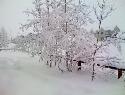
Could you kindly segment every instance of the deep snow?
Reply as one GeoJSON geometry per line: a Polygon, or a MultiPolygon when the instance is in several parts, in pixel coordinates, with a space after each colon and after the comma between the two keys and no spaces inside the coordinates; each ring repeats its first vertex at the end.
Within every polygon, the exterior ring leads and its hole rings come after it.
{"type": "Polygon", "coordinates": [[[99,79],[97,75],[97,77],[92,83],[91,78],[91,76],[85,71],[69,73],[71,72],[65,72],[63,73],[54,68],[50,68],[44,65],[38,61],[38,57],[32,57],[29,55],[25,53],[10,51],[1,51],[0,54],[0,95],[125,95],[125,82],[123,82],[123,80],[112,79],[108,79],[106,80],[101,77],[99,79]]]}

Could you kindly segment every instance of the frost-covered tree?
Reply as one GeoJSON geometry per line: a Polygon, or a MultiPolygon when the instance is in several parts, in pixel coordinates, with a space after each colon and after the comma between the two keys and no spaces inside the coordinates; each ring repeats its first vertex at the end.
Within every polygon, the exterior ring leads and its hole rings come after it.
{"type": "Polygon", "coordinates": [[[65,34],[62,40],[61,39],[62,46],[63,44],[62,48],[64,48],[61,50],[65,50],[65,56],[64,58],[66,62],[66,67],[68,71],[71,71],[70,64],[71,66],[73,62],[73,58],[75,54],[74,52],[76,48],[79,43],[75,42],[78,40],[74,38],[76,38],[80,37],[81,32],[85,32],[80,29],[86,25],[84,24],[86,24],[91,21],[91,18],[89,17],[90,9],[89,11],[89,6],[87,6],[84,2],[80,2],[77,4],[73,3],[72,0],[70,1],[66,0],[62,0],[62,2],[60,2],[60,4],[59,9],[63,9],[59,11],[62,13],[60,14],[63,18],[61,22],[62,27],[61,25],[61,27],[65,34]]]}
{"type": "Polygon", "coordinates": [[[16,45],[15,48],[22,51],[26,51],[26,43],[25,36],[21,35],[22,36],[18,36],[15,38],[11,40],[13,41],[10,41],[16,45]]]}
{"type": "Polygon", "coordinates": [[[66,61],[67,70],[68,68],[68,64],[72,63],[71,60],[72,59],[71,56],[73,51],[74,51],[72,46],[76,42],[72,40],[75,36],[80,34],[81,28],[82,27],[90,21],[91,21],[90,17],[89,16],[90,11],[88,6],[81,2],[78,4],[73,3],[73,1],[71,0],[45,0],[43,3],[42,0],[35,0],[35,4],[34,2],[35,7],[34,12],[32,9],[32,12],[27,11],[25,12],[34,17],[30,20],[28,20],[29,22],[28,24],[22,25],[23,30],[24,28],[27,29],[31,27],[36,32],[41,34],[42,36],[40,40],[43,42],[42,47],[41,45],[42,50],[42,54],[45,54],[43,55],[42,55],[47,62],[48,63],[53,61],[55,64],[56,65],[59,58],[65,59],[66,61]],[[61,44],[63,41],[64,40],[68,42],[69,40],[71,44],[66,46],[65,49],[61,44]],[[59,53],[63,51],[65,51],[65,56],[59,53]],[[70,54],[70,58],[65,58],[68,57],[67,54],[70,53],[70,54]],[[40,14],[41,15],[40,17],[36,14],[40,14]],[[40,11],[40,12],[37,10],[38,8],[40,11]],[[36,10],[36,6],[38,7],[36,10]],[[70,59],[70,63],[69,61],[70,59]]]}
{"type": "MultiPolygon", "coordinates": [[[[84,29],[85,25],[92,22],[92,20],[90,17],[90,7],[83,2],[83,0],[79,0],[78,4],[72,0],[35,0],[33,4],[34,4],[34,9],[26,11],[25,13],[26,13],[30,16],[31,16],[29,20],[28,18],[28,23],[22,25],[21,29],[26,30],[30,28],[35,32],[28,35],[24,37],[24,44],[26,48],[30,53],[35,52],[33,53],[39,54],[41,60],[45,63],[51,67],[56,66],[59,70],[64,71],[72,71],[76,68],[78,69],[76,70],[81,70],[81,62],[88,66],[89,70],[93,71],[92,72],[92,80],[94,79],[97,65],[98,66],[104,66],[102,67],[110,66],[114,66],[114,64],[118,62],[119,59],[113,56],[102,56],[101,53],[105,55],[109,49],[106,48],[111,45],[115,41],[120,41],[118,37],[119,33],[118,34],[107,39],[103,41],[98,41],[93,32],[88,32],[84,29]],[[108,65],[112,63],[112,65],[108,65]]],[[[102,9],[104,13],[100,12],[99,12],[102,16],[107,15],[104,17],[100,17],[99,13],[98,15],[97,15],[99,19],[97,19],[103,21],[109,14],[105,13],[105,8],[103,9],[102,7],[102,9]]],[[[95,14],[97,11],[97,9],[95,9],[95,14]]],[[[103,4],[104,3],[106,2],[103,0],[103,4]]]]}
{"type": "Polygon", "coordinates": [[[102,22],[111,14],[114,9],[113,8],[112,4],[110,4],[109,0],[97,0],[97,4],[93,7],[96,18],[97,19],[99,24],[98,23],[99,29],[100,31],[102,23],[102,22]]]}
{"type": "Polygon", "coordinates": [[[9,40],[8,41],[8,36],[6,30],[2,27],[0,31],[0,48],[7,47],[8,42],[9,40]]]}
{"type": "MultiPolygon", "coordinates": [[[[110,4],[109,4],[108,0],[100,0],[102,1],[97,1],[97,4],[93,7],[94,11],[94,13],[99,24],[98,23],[99,28],[98,26],[99,30],[97,32],[97,36],[100,36],[99,35],[101,32],[101,26],[103,21],[112,13],[113,9],[112,5],[110,4]]],[[[94,46],[95,48],[93,52],[93,56],[96,56],[97,51],[101,48],[102,48],[104,42],[99,42],[99,41],[98,37],[96,39],[96,43],[94,43],[94,46]]],[[[95,61],[95,57],[93,57],[93,63],[94,61],[92,68],[93,68],[92,72],[93,70],[92,75],[92,81],[94,79],[95,71],[95,67],[94,69],[96,62],[95,61]]],[[[105,47],[105,44],[104,45],[105,47]]]]}

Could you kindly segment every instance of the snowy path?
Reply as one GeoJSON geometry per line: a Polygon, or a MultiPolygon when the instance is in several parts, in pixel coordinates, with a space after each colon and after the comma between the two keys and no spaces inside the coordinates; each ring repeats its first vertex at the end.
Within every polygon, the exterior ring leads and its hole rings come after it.
{"type": "Polygon", "coordinates": [[[42,66],[42,64],[39,64],[37,57],[33,58],[28,55],[23,53],[6,51],[7,52],[4,51],[0,52],[0,95],[125,95],[125,86],[124,88],[125,83],[115,80],[117,81],[99,81],[97,82],[96,80],[93,82],[90,81],[90,75],[87,79],[87,76],[82,73],[62,73],[53,69],[47,69],[47,67],[46,66],[42,66]]]}

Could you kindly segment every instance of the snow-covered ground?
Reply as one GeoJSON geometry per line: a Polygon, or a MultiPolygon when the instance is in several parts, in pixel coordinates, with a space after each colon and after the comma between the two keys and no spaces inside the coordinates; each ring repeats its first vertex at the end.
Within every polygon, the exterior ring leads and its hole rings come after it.
{"type": "Polygon", "coordinates": [[[65,72],[63,73],[53,68],[50,68],[46,66],[39,62],[37,57],[31,57],[30,55],[23,53],[19,52],[7,51],[1,51],[0,54],[0,95],[125,95],[125,82],[122,81],[124,80],[116,80],[118,79],[113,80],[111,79],[105,80],[97,78],[92,83],[91,78],[91,76],[87,74],[88,73],[84,71],[80,72],[72,72],[74,73],[69,72],[65,72]]]}

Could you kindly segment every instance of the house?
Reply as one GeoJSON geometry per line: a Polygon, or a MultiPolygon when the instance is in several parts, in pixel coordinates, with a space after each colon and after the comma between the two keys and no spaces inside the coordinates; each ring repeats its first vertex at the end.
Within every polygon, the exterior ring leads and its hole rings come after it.
{"type": "Polygon", "coordinates": [[[105,30],[102,28],[101,27],[100,31],[96,31],[95,36],[98,40],[99,41],[103,41],[109,37],[113,37],[117,35],[118,33],[119,31],[120,33],[120,29],[116,26],[115,26],[114,30],[105,30]]]}

